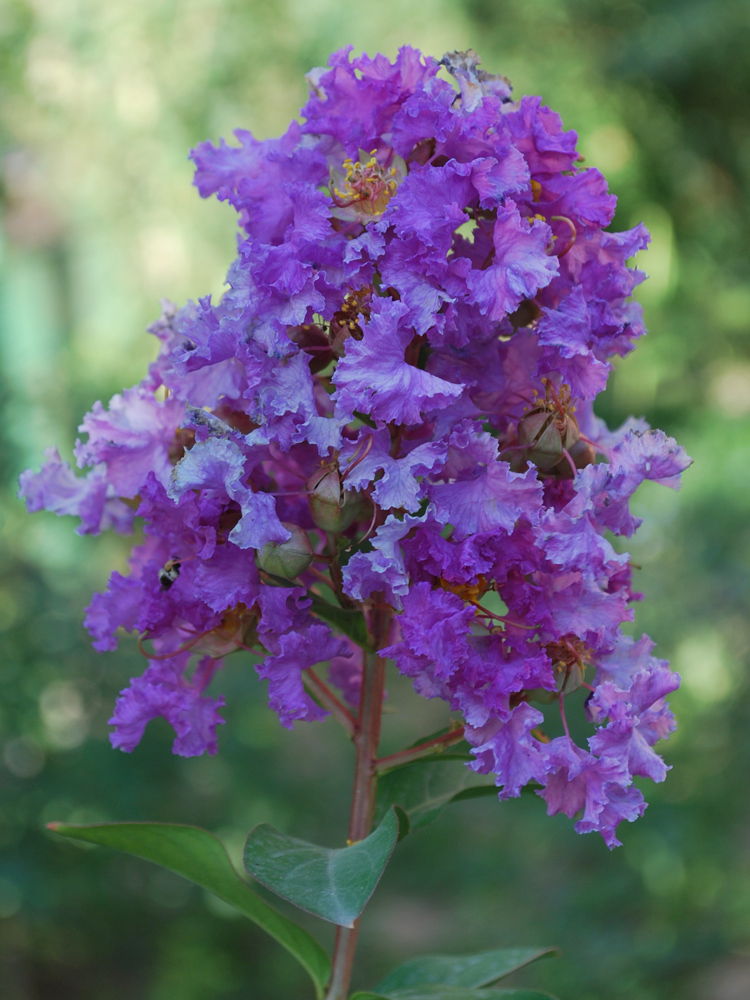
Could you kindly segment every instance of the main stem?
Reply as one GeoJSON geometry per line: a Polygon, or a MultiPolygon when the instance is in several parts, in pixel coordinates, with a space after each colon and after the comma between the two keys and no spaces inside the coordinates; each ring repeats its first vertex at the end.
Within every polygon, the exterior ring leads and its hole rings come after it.
{"type": "MultiPolygon", "coordinates": [[[[356,757],[349,834],[349,843],[361,841],[372,831],[377,777],[375,766],[380,735],[385,668],[385,660],[375,652],[364,652],[363,657],[363,674],[358,717],[353,739],[356,751],[356,757]]],[[[351,928],[337,927],[331,975],[325,1000],[347,1000],[359,930],[359,918],[351,928]]],[[[383,644],[388,626],[388,613],[380,608],[372,611],[371,626],[376,649],[383,644]]]]}

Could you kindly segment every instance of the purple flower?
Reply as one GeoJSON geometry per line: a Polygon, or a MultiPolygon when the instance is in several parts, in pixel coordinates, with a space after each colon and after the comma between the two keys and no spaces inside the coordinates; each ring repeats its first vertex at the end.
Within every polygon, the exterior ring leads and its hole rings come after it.
{"type": "Polygon", "coordinates": [[[408,325],[400,325],[407,311],[403,305],[386,300],[363,329],[362,340],[349,342],[346,354],[337,367],[333,380],[337,388],[337,411],[351,417],[355,410],[360,410],[378,421],[411,424],[421,423],[423,413],[444,407],[461,394],[463,387],[430,374],[406,362],[404,352],[414,336],[408,325]]]}
{"type": "Polygon", "coordinates": [[[193,151],[198,191],[234,205],[241,233],[223,297],[165,307],[152,329],[160,349],[143,382],[85,416],[75,457],[90,471],[78,478],[53,450],[39,473],[23,473],[20,492],[30,509],[78,515],[82,532],[129,529],[136,509],[145,540],[132,551],[128,574],[113,573],[105,593],[95,595],[85,617],[97,650],[114,649],[119,629],[136,633],[151,665],[120,695],[113,720],[115,745],[132,751],[149,719],[162,714],[176,730],[176,753],[215,752],[219,699],[205,693],[219,663],[252,649],[281,724],[322,718],[320,664],[353,707],[363,679],[359,643],[371,647],[374,617],[385,620],[377,641],[422,696],[441,699],[463,717],[476,771],[494,775],[502,800],[534,786],[551,812],[575,817],[578,832],[598,831],[614,847],[618,822],[634,820],[646,807],[634,777],[663,781],[668,768],[654,748],[675,726],[665,698],[679,683],[648,640],[625,635],[635,598],[629,556],[612,548],[607,532],[629,536],[639,527],[629,501],[645,478],[674,488],[691,461],[672,439],[634,419],[611,433],[593,412],[615,357],[627,355],[644,331],[640,306],[629,298],[644,275],[626,262],[649,242],[644,226],[612,233],[615,199],[596,168],[580,169],[576,135],[536,96],[513,101],[509,81],[482,69],[474,52],[450,53],[439,62],[405,46],[394,61],[341,50],[308,76],[312,93],[300,116],[279,139],[260,140],[238,129],[235,145],[202,143],[193,151]],[[567,717],[576,712],[591,726],[585,747],[571,741],[567,717]],[[560,725],[566,735],[548,738],[548,725],[560,725]],[[349,621],[345,639],[330,624],[349,621]]]}
{"type": "Polygon", "coordinates": [[[191,682],[184,677],[185,656],[178,656],[172,660],[151,665],[141,677],[132,680],[130,686],[120,694],[110,724],[115,727],[111,738],[112,746],[130,753],[140,741],[147,723],[158,716],[164,717],[177,732],[172,752],[185,757],[195,756],[207,752],[214,755],[217,751],[216,726],[225,722],[218,714],[218,710],[224,703],[224,698],[213,699],[205,696],[203,692],[220,663],[207,657],[200,661],[191,682]]]}
{"type": "Polygon", "coordinates": [[[19,496],[25,500],[29,511],[34,513],[46,508],[58,515],[71,514],[80,518],[82,524],[75,530],[80,534],[98,534],[101,530],[109,528],[128,534],[132,529],[133,511],[117,497],[113,486],[109,483],[104,467],[98,465],[84,477],[77,476],[67,463],[63,463],[57,449],[51,448],[45,451],[46,461],[38,474],[28,470],[21,474],[19,496]]]}
{"type": "Polygon", "coordinates": [[[502,788],[499,794],[501,800],[521,795],[521,788],[533,780],[542,784],[546,781],[548,756],[542,743],[530,732],[544,720],[543,714],[528,704],[519,704],[505,720],[496,719],[482,728],[466,731],[477,761],[472,764],[473,769],[485,773],[494,773],[496,784],[502,788]]]}
{"type": "Polygon", "coordinates": [[[228,539],[239,547],[259,549],[270,542],[285,542],[289,537],[289,531],[283,527],[276,514],[274,498],[267,493],[253,491],[242,485],[241,481],[246,471],[245,458],[237,444],[233,441],[211,438],[204,442],[197,443],[173,469],[168,494],[174,500],[179,500],[187,491],[203,487],[209,495],[218,491],[239,506],[241,516],[228,535],[228,539]]]}
{"type": "Polygon", "coordinates": [[[521,217],[516,207],[499,210],[492,235],[492,246],[488,255],[489,261],[487,267],[468,271],[465,278],[469,302],[478,306],[492,320],[499,320],[516,309],[523,299],[530,299],[552,280],[558,269],[557,257],[546,255],[546,248],[552,238],[548,225],[537,220],[530,223],[521,217]]]}
{"type": "Polygon", "coordinates": [[[170,399],[160,404],[152,393],[138,386],[113,397],[108,412],[97,402],[78,429],[88,435],[88,442],[77,442],[75,452],[79,467],[103,463],[106,467],[108,481],[119,496],[130,498],[134,497],[151,472],[165,485],[171,470],[170,451],[174,446],[173,439],[184,413],[184,407],[178,400],[170,399]]]}
{"type": "Polygon", "coordinates": [[[259,676],[269,681],[269,699],[271,707],[278,713],[282,725],[291,729],[294,720],[318,720],[324,718],[327,713],[318,706],[304,690],[301,673],[308,668],[336,657],[346,656],[349,651],[345,642],[334,637],[327,626],[313,623],[307,630],[301,632],[289,631],[277,637],[265,636],[264,643],[271,653],[257,668],[259,676]]]}

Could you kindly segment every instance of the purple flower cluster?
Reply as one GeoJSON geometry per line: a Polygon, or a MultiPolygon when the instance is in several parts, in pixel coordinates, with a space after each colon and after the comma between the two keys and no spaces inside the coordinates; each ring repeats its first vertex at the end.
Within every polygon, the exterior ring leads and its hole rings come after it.
{"type": "Polygon", "coordinates": [[[593,399],[605,388],[613,356],[627,354],[644,331],[632,288],[645,276],[625,263],[649,241],[643,225],[621,234],[607,231],[616,203],[598,169],[580,169],[575,135],[535,96],[512,101],[508,81],[480,70],[474,53],[452,53],[439,62],[404,47],[394,62],[341,51],[309,76],[311,98],[281,139],[261,141],[238,129],[238,145],[203,143],[193,151],[198,190],[234,205],[242,232],[222,300],[170,306],[151,329],[162,346],[144,381],[86,416],[75,458],[89,472],[81,479],[52,452],[40,473],[24,473],[20,487],[30,509],[78,514],[81,532],[127,531],[137,515],[146,537],[133,551],[128,577],[114,572],[106,592],[95,596],[85,619],[98,650],[114,649],[117,629],[136,632],[151,664],[120,696],[113,718],[113,745],[132,751],[150,718],[165,716],[177,732],[174,751],[184,755],[215,751],[219,700],[204,693],[226,654],[247,647],[266,654],[257,667],[283,725],[325,714],[309,690],[316,664],[330,662],[330,680],[350,703],[358,699],[362,636],[374,607],[393,616],[383,651],[426,697],[440,697],[463,716],[476,770],[495,775],[501,798],[516,797],[527,782],[536,783],[550,813],[580,814],[577,831],[598,830],[612,847],[618,821],[635,819],[646,807],[633,776],[663,780],[667,768],[652,746],[674,728],[665,697],[679,682],[645,636],[636,642],[620,630],[633,617],[630,558],[614,550],[606,534],[631,535],[638,525],[628,501],[644,478],[675,487],[690,461],[673,440],[635,420],[611,434],[593,412],[593,399]],[[576,691],[593,731],[584,750],[569,737],[564,701],[576,691]],[[543,731],[545,704],[557,718],[562,734],[551,740],[543,731]],[[365,623],[342,636],[328,624],[345,620],[365,623]]]}

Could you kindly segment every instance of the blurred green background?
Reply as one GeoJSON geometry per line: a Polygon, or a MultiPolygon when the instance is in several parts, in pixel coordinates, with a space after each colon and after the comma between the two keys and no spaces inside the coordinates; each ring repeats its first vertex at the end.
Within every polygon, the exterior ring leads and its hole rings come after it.
{"type": "MultiPolygon", "coordinates": [[[[501,806],[492,798],[464,803],[401,845],[366,915],[355,985],[371,985],[395,963],[419,951],[559,943],[564,955],[520,976],[569,1000],[739,1000],[750,995],[750,710],[748,701],[750,496],[750,6],[747,2],[580,0],[433,0],[344,4],[326,0],[114,0],[0,0],[0,376],[0,558],[0,978],[3,1000],[287,1000],[312,996],[303,974],[251,924],[182,880],[128,857],[71,846],[43,831],[49,820],[162,819],[202,824],[220,833],[236,853],[249,826],[267,820],[302,837],[340,844],[346,821],[352,752],[331,721],[286,733],[265,706],[265,693],[243,653],[231,658],[219,686],[228,699],[218,758],[184,760],[170,755],[170,729],[156,722],[132,756],[110,750],[106,724],[116,693],[144,664],[131,641],[104,657],[92,652],[80,623],[87,599],[127,557],[123,540],[78,538],[69,520],[27,515],[15,497],[17,474],[55,443],[67,456],[84,410],[139,379],[156,346],[143,330],[159,314],[159,301],[219,292],[234,249],[234,215],[226,205],[201,201],[192,185],[188,148],[245,126],[261,137],[280,133],[305,99],[304,73],[344,43],[393,56],[403,42],[439,56],[447,49],[475,47],[487,68],[511,76],[517,93],[539,93],[579,134],[586,161],[603,169],[620,198],[615,229],[646,221],[654,243],[640,264],[652,276],[641,292],[651,334],[617,370],[598,411],[614,424],[633,411],[676,436],[696,459],[681,493],[644,487],[635,504],[645,523],[632,547],[646,601],[637,610],[637,628],[651,633],[685,679],[673,702],[681,728],[664,749],[673,769],[664,785],[645,790],[651,805],[642,821],[620,829],[624,846],[611,854],[595,836],[579,837],[565,818],[548,819],[534,795],[501,806]]],[[[441,725],[439,706],[419,702],[393,677],[388,742],[441,725]]]]}

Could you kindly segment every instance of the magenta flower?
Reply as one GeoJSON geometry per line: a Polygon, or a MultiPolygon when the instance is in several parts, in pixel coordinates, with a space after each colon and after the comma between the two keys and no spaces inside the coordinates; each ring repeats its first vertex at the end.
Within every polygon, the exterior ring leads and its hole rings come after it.
{"type": "Polygon", "coordinates": [[[481,71],[474,53],[452,53],[442,60],[457,85],[437,76],[441,63],[404,47],[394,63],[341,50],[309,75],[311,98],[282,138],[262,141],[239,129],[236,145],[203,143],[193,151],[199,194],[229,201],[237,211],[241,237],[222,300],[167,307],[152,328],[161,348],[144,381],[86,416],[76,451],[81,479],[52,452],[39,473],[24,472],[20,490],[30,509],[78,515],[82,532],[130,531],[135,500],[146,538],[132,553],[129,576],[114,573],[105,594],[95,595],[85,620],[98,650],[113,649],[119,629],[137,633],[151,665],[121,694],[112,721],[114,746],[132,751],[150,719],[160,715],[173,724],[178,754],[216,753],[220,699],[207,694],[208,685],[231,652],[251,649],[282,725],[323,718],[326,688],[317,665],[330,662],[330,680],[350,706],[358,701],[361,675],[356,648],[372,644],[375,611],[392,622],[381,649],[424,697],[439,697],[463,717],[476,771],[493,775],[503,800],[532,782],[552,813],[578,816],[577,831],[599,831],[612,847],[618,822],[639,817],[646,805],[632,778],[664,779],[667,768],[653,748],[675,725],[664,698],[679,683],[645,637],[634,642],[621,629],[633,617],[630,558],[613,550],[607,532],[629,536],[639,527],[628,502],[644,478],[675,488],[690,461],[674,440],[635,421],[612,433],[594,416],[593,401],[606,385],[613,357],[628,354],[645,330],[631,291],[645,277],[625,264],[649,239],[644,227],[612,234],[615,200],[597,169],[581,169],[576,136],[536,97],[512,101],[509,81],[481,71]],[[569,737],[565,708],[585,714],[592,728],[585,748],[569,737]]]}

